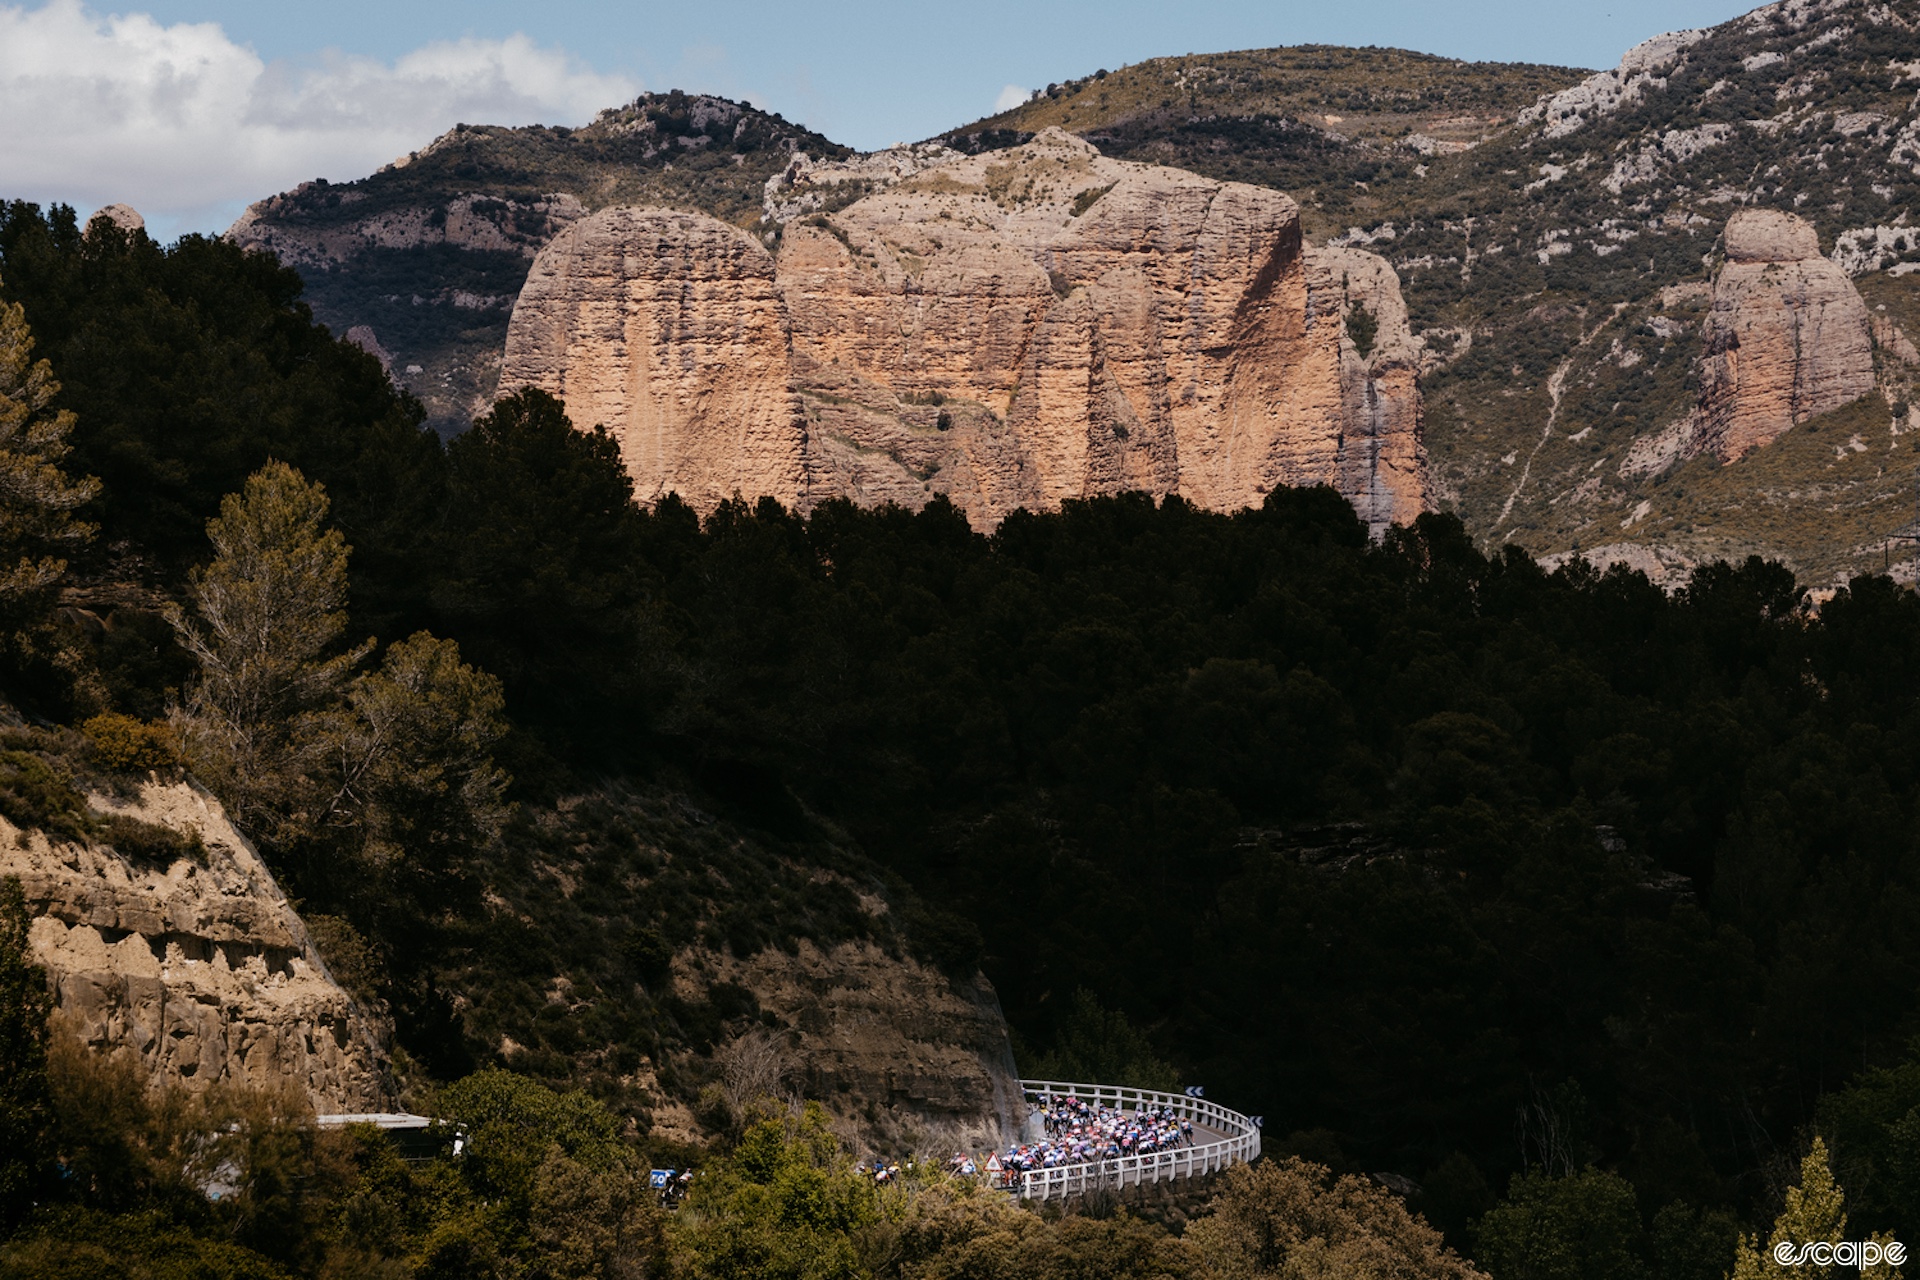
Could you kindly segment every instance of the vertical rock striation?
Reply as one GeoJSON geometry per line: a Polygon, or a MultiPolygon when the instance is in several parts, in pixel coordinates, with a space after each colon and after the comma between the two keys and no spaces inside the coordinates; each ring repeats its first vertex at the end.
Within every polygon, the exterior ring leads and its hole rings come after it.
{"type": "Polygon", "coordinates": [[[786,318],[775,286],[773,258],[757,241],[734,227],[699,214],[613,207],[569,226],[539,254],[516,305],[508,335],[502,391],[529,384],[544,387],[567,401],[581,427],[604,425],[617,440],[641,500],[654,501],[672,491],[705,511],[736,492],[796,503],[805,495],[802,427],[791,385],[786,318]]]}
{"type": "Polygon", "coordinates": [[[1417,377],[1422,349],[1413,337],[1397,275],[1380,256],[1348,248],[1310,249],[1308,261],[1313,293],[1324,314],[1321,322],[1337,327],[1341,345],[1342,414],[1336,485],[1371,528],[1376,531],[1426,508],[1427,480],[1423,412],[1417,377]],[[1361,351],[1346,320],[1360,312],[1374,325],[1368,351],[1361,351]]]}
{"type": "Polygon", "coordinates": [[[1811,224],[1793,214],[1751,208],[1733,214],[1724,232],[1727,261],[1714,282],[1712,308],[1704,330],[1700,399],[1691,452],[1713,452],[1726,462],[1767,444],[1794,425],[1872,392],[1876,385],[1868,309],[1843,269],[1820,255],[1817,234],[1811,224]]]}
{"type": "Polygon", "coordinates": [[[943,493],[986,529],[1017,508],[1054,509],[1066,500],[1129,490],[1174,494],[1213,510],[1255,505],[1277,484],[1335,484],[1377,529],[1427,508],[1414,342],[1391,268],[1373,254],[1305,247],[1295,204],[1279,192],[1109,159],[1065,132],[1050,129],[1022,148],[930,164],[832,215],[814,214],[786,226],[776,259],[739,231],[698,215],[619,209],[596,213],[562,234],[539,258],[513,315],[501,386],[539,385],[562,396],[580,426],[604,425],[618,437],[643,498],[674,491],[705,508],[737,489],[810,506],[832,497],[917,506],[943,493]],[[1348,335],[1345,317],[1357,303],[1377,320],[1377,341],[1363,354],[1348,335]]]}

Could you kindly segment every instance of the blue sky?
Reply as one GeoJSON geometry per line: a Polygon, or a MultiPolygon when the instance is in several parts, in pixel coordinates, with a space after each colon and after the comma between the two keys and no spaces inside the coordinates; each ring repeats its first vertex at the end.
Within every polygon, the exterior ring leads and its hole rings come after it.
{"type": "Polygon", "coordinates": [[[497,39],[520,31],[581,56],[600,70],[635,75],[648,85],[758,95],[783,113],[863,149],[922,137],[986,113],[1006,83],[1028,87],[1154,56],[1312,42],[1354,45],[1391,45],[1468,59],[1533,61],[1592,67],[1612,66],[1632,44],[1667,30],[1718,23],[1755,6],[1738,0],[1605,0],[1584,4],[1531,0],[1297,0],[1187,4],[1122,0],[987,0],[941,5],[828,0],[806,3],[723,0],[644,4],[582,0],[445,2],[358,0],[300,3],[254,0],[171,0],[142,7],[164,21],[214,21],[270,58],[301,58],[326,47],[389,58],[432,40],[461,35],[497,39]]]}
{"type": "Polygon", "coordinates": [[[678,87],[748,99],[862,149],[920,138],[991,112],[1004,93],[1156,56],[1309,42],[1392,45],[1463,58],[1610,67],[1628,47],[1662,31],[1721,22],[1753,6],[1740,0],[1610,0],[1578,5],[1522,0],[1347,0],[1238,0],[1187,6],[1131,0],[986,0],[938,6],[839,0],[802,4],[739,0],[654,4],[551,0],[536,4],[495,0],[161,0],[132,6],[65,0],[0,1],[0,114],[43,127],[0,131],[0,195],[71,202],[84,210],[117,199],[137,205],[161,232],[222,227],[246,202],[314,176],[349,180],[426,141],[457,121],[578,123],[636,90],[678,87]]]}

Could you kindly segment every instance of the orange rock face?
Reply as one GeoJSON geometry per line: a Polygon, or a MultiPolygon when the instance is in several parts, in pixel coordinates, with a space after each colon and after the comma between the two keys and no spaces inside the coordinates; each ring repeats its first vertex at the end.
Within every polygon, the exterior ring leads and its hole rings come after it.
{"type": "Polygon", "coordinates": [[[1841,267],[1820,256],[1816,229],[1798,216],[1770,210],[1744,210],[1734,214],[1724,231],[1728,261],[1714,282],[1712,311],[1705,327],[1700,405],[1692,452],[1713,452],[1727,462],[1766,444],[1797,423],[1857,399],[1876,388],[1869,311],[1841,267]]]}
{"type": "Polygon", "coordinates": [[[702,508],[733,492],[774,495],[806,509],[832,496],[916,506],[944,493],[986,529],[1016,508],[1053,509],[1069,499],[1137,489],[1223,510],[1259,503],[1277,484],[1335,484],[1376,529],[1427,508],[1415,346],[1392,269],[1372,254],[1304,247],[1295,204],[1279,192],[1107,159],[1073,137],[1053,129],[1023,147],[926,168],[837,212],[787,224],[775,258],[742,233],[697,215],[609,209],[568,228],[539,257],[512,320],[501,386],[539,385],[561,395],[582,427],[604,424],[618,436],[643,498],[675,491],[702,508]],[[1361,306],[1374,322],[1366,351],[1356,346],[1347,320],[1361,306]]]}
{"type": "Polygon", "coordinates": [[[736,492],[795,503],[805,499],[804,432],[793,390],[785,312],[775,287],[773,259],[760,243],[736,228],[699,214],[612,207],[567,227],[539,254],[515,308],[507,342],[501,390],[535,384],[565,399],[581,427],[604,425],[616,439],[643,502],[674,492],[704,511],[736,492]]]}

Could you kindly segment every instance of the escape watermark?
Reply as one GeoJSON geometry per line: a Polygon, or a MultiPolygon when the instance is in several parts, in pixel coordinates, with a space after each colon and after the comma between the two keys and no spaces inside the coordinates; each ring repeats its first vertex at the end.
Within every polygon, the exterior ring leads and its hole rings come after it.
{"type": "Polygon", "coordinates": [[[1908,1252],[1900,1241],[1882,1242],[1869,1240],[1863,1241],[1817,1242],[1802,1244],[1782,1240],[1772,1248],[1773,1260],[1780,1266],[1850,1266],[1863,1269],[1884,1264],[1898,1266],[1905,1262],[1908,1252]]]}

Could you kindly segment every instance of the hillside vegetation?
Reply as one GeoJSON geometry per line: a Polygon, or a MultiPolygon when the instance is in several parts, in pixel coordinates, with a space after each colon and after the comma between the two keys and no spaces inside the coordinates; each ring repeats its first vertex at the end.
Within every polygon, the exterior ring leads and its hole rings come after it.
{"type": "MultiPolygon", "coordinates": [[[[1759,1273],[1769,1228],[1920,1239],[1920,599],[1875,569],[1874,523],[1904,519],[1911,478],[1886,393],[1807,422],[1740,462],[1624,478],[1623,451],[1684,409],[1719,226],[1741,201],[1800,208],[1825,238],[1886,224],[1858,278],[1871,304],[1911,318],[1913,162],[1902,158],[1913,6],[1795,1],[1685,43],[1614,110],[1521,121],[1456,154],[1414,152],[1385,125],[1326,154],[1383,156],[1355,241],[1394,255],[1429,346],[1430,441],[1450,507],[1374,539],[1337,492],[1283,489],[1236,513],[1128,494],[1011,516],[986,536],[940,499],[915,512],[829,501],[803,516],[746,496],[702,516],[675,498],[639,508],[614,443],[535,390],[501,399],[450,442],[373,358],[318,326],[294,270],[220,240],[171,245],[14,203],[0,235],[0,693],[36,723],[7,740],[0,798],[47,829],[76,819],[62,756],[103,713],[128,742],[170,743],[228,805],[308,912],[344,979],[391,1008],[407,1101],[469,1126],[470,1147],[408,1164],[370,1132],[323,1137],[289,1099],[148,1097],[51,1032],[17,894],[0,904],[0,1274],[636,1276],[1473,1275],[1525,1280],[1542,1274],[1692,1280],[1759,1273]],[[745,965],[840,947],[918,964],[966,999],[976,964],[992,981],[1028,1059],[1175,1076],[1264,1119],[1269,1164],[1235,1176],[1184,1233],[1102,1200],[1055,1220],[920,1169],[883,1190],[838,1145],[851,1103],[809,1079],[728,1080],[723,1045],[804,1037],[737,980],[745,965]],[[1610,539],[1632,529],[1682,558],[1671,592],[1635,572],[1534,556],[1610,539]],[[707,1172],[680,1214],[660,1215],[640,1182],[648,1163],[691,1159],[707,1172]]],[[[381,179],[399,211],[461,179],[463,132],[381,179]]],[[[679,163],[725,149],[648,117],[604,144],[679,163]]],[[[773,135],[700,179],[745,217],[752,172],[787,145],[773,135]]],[[[307,188],[316,253],[350,217],[307,188]]],[[[526,258],[510,248],[381,249],[430,273],[433,252],[526,258]]],[[[532,241],[505,203],[461,214],[532,241]]],[[[501,130],[473,154],[553,141],[501,130]]]]}
{"type": "Polygon", "coordinates": [[[1629,544],[1646,548],[1639,563],[1674,573],[1720,556],[1779,555],[1815,584],[1835,584],[1880,562],[1885,531],[1909,519],[1917,473],[1888,410],[1906,411],[1912,372],[1884,353],[1881,405],[1852,408],[1834,449],[1795,448],[1769,459],[1749,458],[1708,482],[1701,462],[1684,474],[1623,474],[1628,448],[1681,420],[1694,406],[1700,332],[1721,229],[1733,209],[1755,205],[1793,210],[1817,224],[1823,250],[1843,261],[1870,303],[1896,318],[1914,314],[1915,280],[1899,268],[1920,259],[1920,233],[1906,230],[1919,191],[1911,67],[1920,56],[1920,11],[1912,3],[1822,2],[1768,5],[1741,19],[1673,41],[1617,75],[1585,107],[1548,115],[1534,101],[1574,85],[1584,73],[1558,68],[1453,63],[1399,51],[1296,49],[1159,59],[1050,86],[1039,99],[946,136],[967,149],[1005,145],[1046,124],[1073,129],[1109,153],[1282,188],[1300,201],[1309,234],[1367,247],[1393,261],[1427,354],[1428,446],[1443,507],[1460,515],[1477,538],[1549,555],[1629,544]]]}

